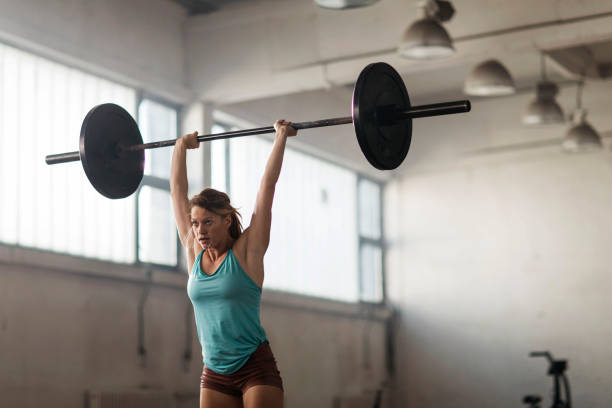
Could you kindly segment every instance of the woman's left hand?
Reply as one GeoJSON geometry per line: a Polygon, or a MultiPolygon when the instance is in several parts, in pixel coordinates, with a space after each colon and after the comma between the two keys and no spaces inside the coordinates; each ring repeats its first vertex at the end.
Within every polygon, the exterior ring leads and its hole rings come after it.
{"type": "Polygon", "coordinates": [[[276,135],[277,134],[285,135],[289,137],[298,135],[297,134],[297,130],[295,128],[291,127],[292,122],[285,121],[284,119],[280,119],[275,122],[274,127],[276,131],[276,135]]]}

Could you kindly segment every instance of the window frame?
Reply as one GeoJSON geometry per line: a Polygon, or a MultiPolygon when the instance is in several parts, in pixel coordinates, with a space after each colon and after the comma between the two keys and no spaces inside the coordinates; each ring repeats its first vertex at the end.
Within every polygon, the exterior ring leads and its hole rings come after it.
{"type": "MultiPolygon", "coordinates": [[[[231,159],[230,149],[231,143],[229,142],[230,138],[225,138],[227,139],[222,139],[216,142],[222,141],[224,148],[224,173],[225,182],[224,191],[229,192],[231,187],[230,172],[230,157],[231,159]]],[[[218,126],[224,129],[224,131],[232,131],[235,127],[237,131],[237,126],[229,124],[228,121],[219,120],[215,117],[213,117],[212,127],[218,126]]],[[[212,176],[212,151],[209,151],[208,165],[211,166],[209,170],[212,176]]]]}
{"type": "MultiPolygon", "coordinates": [[[[170,189],[169,174],[168,179],[150,175],[143,175],[143,178],[135,193],[134,207],[135,217],[135,243],[135,259],[134,266],[151,267],[172,272],[180,272],[181,264],[181,245],[177,230],[176,232],[176,265],[171,265],[161,264],[150,262],[144,262],[140,260],[139,234],[140,220],[139,204],[142,187],[147,186],[154,189],[165,191],[170,195],[170,189]]],[[[148,100],[162,105],[171,109],[175,110],[177,116],[176,127],[176,132],[177,138],[180,134],[183,106],[179,104],[174,103],[156,95],[139,89],[137,92],[135,121],[140,128],[140,107],[143,101],[148,100]]]]}
{"type": "Polygon", "coordinates": [[[357,185],[356,189],[357,199],[357,229],[359,238],[358,249],[358,273],[359,295],[359,303],[376,305],[386,303],[387,299],[386,286],[386,270],[385,265],[386,249],[384,243],[384,229],[383,192],[385,183],[366,176],[356,171],[357,177],[357,185]],[[359,198],[359,183],[363,180],[367,181],[377,185],[379,189],[378,199],[379,203],[379,214],[380,236],[377,240],[363,235],[360,228],[361,202],[359,198]],[[362,295],[363,287],[363,266],[361,256],[364,244],[367,244],[379,248],[381,252],[381,297],[380,301],[371,301],[363,299],[362,295]]]}

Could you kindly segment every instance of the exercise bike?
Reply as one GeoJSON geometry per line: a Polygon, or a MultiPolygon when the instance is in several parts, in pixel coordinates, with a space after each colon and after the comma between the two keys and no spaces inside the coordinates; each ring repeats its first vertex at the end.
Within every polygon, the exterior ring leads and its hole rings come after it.
{"type": "MultiPolygon", "coordinates": [[[[567,369],[567,360],[554,360],[551,354],[547,351],[534,351],[529,354],[530,357],[546,357],[550,364],[548,374],[549,375],[553,376],[553,402],[551,408],[572,408],[569,381],[565,373],[567,369]],[[561,392],[562,387],[565,395],[565,400],[562,399],[561,392]]],[[[523,397],[523,404],[529,404],[528,408],[540,408],[541,397],[537,395],[527,395],[523,397]]]]}

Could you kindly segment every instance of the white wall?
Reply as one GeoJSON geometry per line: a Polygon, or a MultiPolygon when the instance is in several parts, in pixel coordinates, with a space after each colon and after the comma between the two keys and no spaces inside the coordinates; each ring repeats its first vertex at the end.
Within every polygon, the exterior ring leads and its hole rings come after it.
{"type": "MultiPolygon", "coordinates": [[[[385,215],[389,243],[387,281],[390,298],[400,312],[394,396],[395,406],[432,407],[480,406],[518,407],[524,394],[538,393],[547,399],[543,406],[549,406],[550,377],[546,377],[548,362],[528,357],[530,350],[550,350],[555,357],[569,359],[569,374],[576,407],[608,407],[612,405],[610,371],[612,364],[612,320],[608,317],[612,308],[610,275],[612,231],[612,156],[609,149],[597,153],[568,155],[555,146],[484,155],[458,155],[462,151],[562,137],[566,127],[526,129],[519,124],[520,114],[532,95],[477,101],[472,112],[457,123],[447,119],[420,124],[415,130],[415,143],[404,166],[402,177],[387,185],[385,215]]],[[[602,131],[610,129],[609,83],[592,83],[585,93],[594,128],[602,131]]],[[[572,92],[565,89],[562,101],[567,109],[572,92]]]]}
{"type": "Polygon", "coordinates": [[[184,66],[183,28],[186,17],[184,10],[174,3],[164,0],[106,0],[102,1],[88,0],[19,0],[0,0],[0,41],[41,54],[64,63],[146,90],[175,101],[183,101],[191,95],[185,86],[184,66]]]}

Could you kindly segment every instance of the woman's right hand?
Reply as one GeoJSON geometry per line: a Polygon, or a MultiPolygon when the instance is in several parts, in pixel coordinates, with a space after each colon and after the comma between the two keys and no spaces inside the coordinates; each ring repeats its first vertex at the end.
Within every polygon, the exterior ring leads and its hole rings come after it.
{"type": "Polygon", "coordinates": [[[198,132],[196,130],[195,132],[188,134],[185,135],[180,139],[187,149],[195,149],[199,148],[200,143],[197,139],[198,132]]]}
{"type": "Polygon", "coordinates": [[[282,119],[275,121],[274,128],[277,134],[285,135],[289,137],[298,135],[297,134],[297,130],[295,128],[291,127],[292,122],[289,122],[283,119],[282,119]]]}

